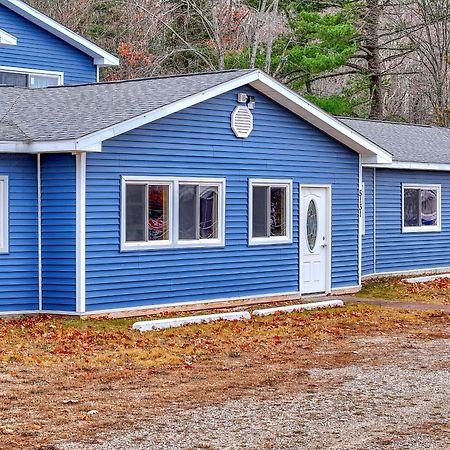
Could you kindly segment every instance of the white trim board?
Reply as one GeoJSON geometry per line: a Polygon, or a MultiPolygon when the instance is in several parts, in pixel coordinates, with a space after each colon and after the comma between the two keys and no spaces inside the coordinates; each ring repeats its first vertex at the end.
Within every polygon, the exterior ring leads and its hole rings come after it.
{"type": "Polygon", "coordinates": [[[1,47],[12,46],[16,46],[17,44],[17,38],[4,30],[0,29],[0,49],[1,47]]]}
{"type": "Polygon", "coordinates": [[[76,309],[77,313],[81,313],[85,312],[86,306],[86,153],[75,154],[76,162],[76,309]]]}
{"type": "Polygon", "coordinates": [[[75,33],[59,23],[35,9],[20,0],[0,0],[0,4],[11,10],[66,42],[88,55],[94,59],[94,64],[98,66],[115,66],[119,65],[119,59],[99,47],[88,40],[75,33]]]}
{"type": "Polygon", "coordinates": [[[432,274],[445,273],[450,272],[450,266],[444,266],[446,267],[416,269],[393,271],[389,271],[367,274],[362,277],[363,280],[372,279],[370,278],[397,276],[421,274],[432,274]]]}
{"type": "Polygon", "coordinates": [[[9,253],[9,180],[8,176],[4,175],[0,175],[0,253],[5,254],[9,253]]]}
{"type": "Polygon", "coordinates": [[[387,169],[408,170],[438,171],[450,171],[450,164],[444,163],[430,163],[410,162],[406,162],[394,161],[388,164],[366,163],[368,162],[363,163],[363,167],[372,168],[383,168],[387,169]]]}
{"type": "Polygon", "coordinates": [[[342,122],[320,109],[277,81],[259,70],[253,70],[233,79],[156,109],[74,140],[37,142],[28,144],[24,142],[0,142],[0,151],[36,153],[38,151],[44,152],[53,151],[99,151],[102,142],[197,104],[243,86],[250,85],[257,90],[275,102],[281,105],[348,147],[361,154],[365,163],[391,163],[392,159],[390,154],[350,128],[342,122]]]}

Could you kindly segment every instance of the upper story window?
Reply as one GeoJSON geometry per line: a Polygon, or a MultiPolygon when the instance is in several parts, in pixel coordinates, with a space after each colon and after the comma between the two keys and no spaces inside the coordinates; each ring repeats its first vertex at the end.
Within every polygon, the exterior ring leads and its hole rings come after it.
{"type": "Polygon", "coordinates": [[[131,177],[122,177],[122,215],[121,246],[122,250],[133,250],[159,248],[168,248],[188,246],[198,247],[211,246],[223,246],[225,231],[225,179],[202,179],[157,177],[153,178],[131,177]]]}
{"type": "Polygon", "coordinates": [[[290,243],[292,239],[292,182],[289,180],[266,180],[250,179],[249,184],[249,245],[264,244],[290,243]]]}
{"type": "Polygon", "coordinates": [[[0,253],[8,253],[8,176],[0,176],[0,253]]]}
{"type": "Polygon", "coordinates": [[[437,231],[441,230],[441,185],[414,185],[404,184],[402,187],[403,207],[402,228],[403,232],[416,232],[437,231]]]}
{"type": "Polygon", "coordinates": [[[0,85],[10,85],[18,87],[40,88],[45,87],[63,85],[63,74],[59,72],[55,72],[6,67],[0,66],[0,85]]]}

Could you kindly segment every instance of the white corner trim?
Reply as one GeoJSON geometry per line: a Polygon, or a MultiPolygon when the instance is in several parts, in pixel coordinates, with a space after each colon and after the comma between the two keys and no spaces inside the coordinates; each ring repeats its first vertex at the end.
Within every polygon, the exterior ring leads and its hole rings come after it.
{"type": "Polygon", "coordinates": [[[402,183],[401,194],[401,211],[402,229],[402,233],[422,233],[437,232],[441,232],[442,215],[441,200],[441,184],[426,184],[406,183],[402,183]],[[433,190],[437,191],[437,225],[431,226],[420,226],[406,227],[404,224],[404,203],[405,199],[404,194],[405,189],[418,189],[433,190]]]}
{"type": "Polygon", "coordinates": [[[86,153],[80,153],[75,155],[76,161],[76,313],[84,313],[86,310],[86,238],[86,153]]]}
{"type": "Polygon", "coordinates": [[[358,233],[358,284],[361,284],[362,272],[362,250],[363,228],[363,221],[365,220],[365,216],[363,214],[363,210],[365,199],[364,197],[362,163],[362,158],[359,154],[358,171],[358,233]]]}
{"type": "Polygon", "coordinates": [[[1,175],[0,178],[0,253],[9,253],[9,180],[8,176],[1,175]]]}
{"type": "Polygon", "coordinates": [[[12,46],[16,46],[17,44],[17,38],[4,30],[0,29],[0,47],[12,46]]]}
{"type": "Polygon", "coordinates": [[[115,66],[119,65],[119,59],[99,47],[86,39],[75,33],[59,23],[28,5],[24,2],[20,0],[0,0],[0,3],[9,9],[56,36],[90,56],[94,59],[94,64],[101,66],[115,66]]]}
{"type": "Polygon", "coordinates": [[[265,245],[273,245],[292,244],[293,240],[293,183],[292,179],[271,179],[249,178],[248,181],[248,243],[249,246],[265,245]],[[272,187],[279,187],[286,188],[286,236],[274,237],[253,237],[253,186],[272,187]]]}
{"type": "Polygon", "coordinates": [[[41,171],[41,155],[37,153],[37,188],[38,230],[38,305],[39,311],[43,311],[43,293],[42,284],[43,280],[42,263],[42,194],[41,171]]]}

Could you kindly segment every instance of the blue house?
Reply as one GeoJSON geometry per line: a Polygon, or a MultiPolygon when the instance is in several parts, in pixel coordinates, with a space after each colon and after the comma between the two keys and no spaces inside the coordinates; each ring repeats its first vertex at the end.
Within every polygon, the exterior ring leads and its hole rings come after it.
{"type": "MultiPolygon", "coordinates": [[[[5,67],[0,93],[0,313],[46,312],[82,315],[110,311],[136,311],[144,308],[239,299],[293,299],[309,293],[333,294],[358,291],[364,275],[429,267],[427,256],[439,259],[437,248],[445,243],[446,208],[436,213],[433,206],[446,198],[445,171],[433,172],[431,166],[415,166],[398,158],[397,144],[391,146],[362,121],[339,120],[327,114],[259,70],[241,70],[101,83],[96,82],[97,66],[117,64],[117,59],[17,0],[0,0],[0,72],[5,67]],[[424,236],[433,248],[416,249],[424,236]],[[58,82],[51,80],[53,71],[63,73],[58,82]],[[402,257],[415,254],[415,260],[404,264],[402,257]],[[35,58],[45,45],[45,57],[35,58]],[[402,229],[402,207],[406,218],[402,229]]],[[[446,265],[443,259],[432,268],[446,265]]]]}

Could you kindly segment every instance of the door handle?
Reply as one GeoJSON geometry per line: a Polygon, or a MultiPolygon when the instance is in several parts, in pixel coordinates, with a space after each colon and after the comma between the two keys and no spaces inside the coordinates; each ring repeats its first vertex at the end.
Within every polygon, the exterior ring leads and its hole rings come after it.
{"type": "Polygon", "coordinates": [[[327,248],[327,244],[325,243],[320,245],[322,246],[321,247],[325,248],[326,246],[327,248]]]}

